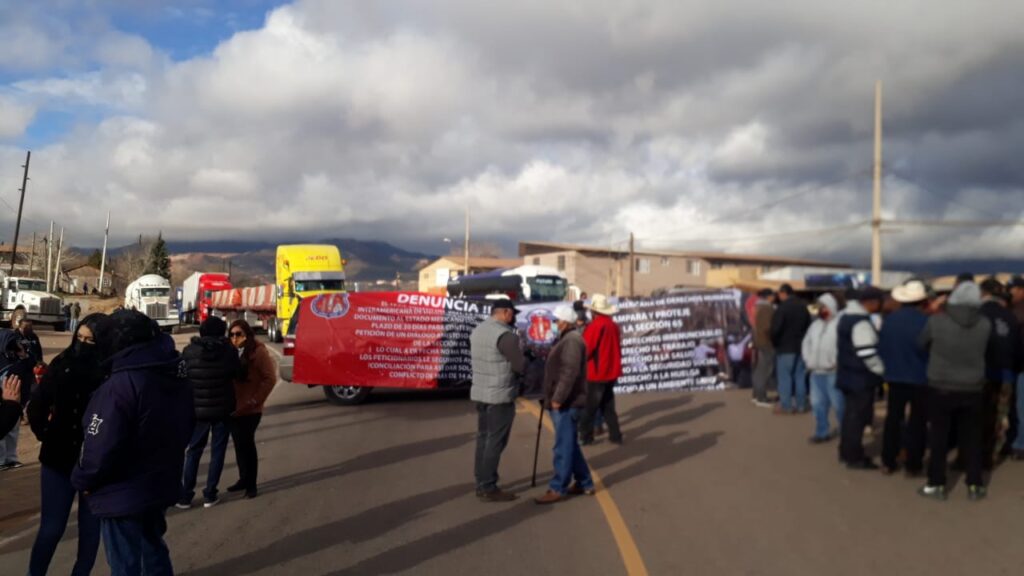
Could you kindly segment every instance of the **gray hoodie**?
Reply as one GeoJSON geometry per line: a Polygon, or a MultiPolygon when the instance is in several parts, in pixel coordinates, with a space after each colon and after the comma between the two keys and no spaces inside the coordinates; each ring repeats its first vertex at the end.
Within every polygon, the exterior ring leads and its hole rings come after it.
{"type": "Polygon", "coordinates": [[[982,392],[985,379],[985,356],[989,343],[991,328],[989,320],[980,314],[981,298],[979,287],[971,281],[958,286],[949,297],[945,311],[930,318],[919,338],[920,345],[930,353],[928,368],[929,385],[939,390],[961,392],[982,392]]]}
{"type": "Polygon", "coordinates": [[[828,309],[830,313],[829,319],[825,320],[819,317],[812,323],[802,342],[802,355],[808,370],[814,373],[831,373],[837,371],[838,344],[837,340],[838,310],[838,303],[831,294],[824,294],[818,299],[818,303],[823,307],[828,309]]]}

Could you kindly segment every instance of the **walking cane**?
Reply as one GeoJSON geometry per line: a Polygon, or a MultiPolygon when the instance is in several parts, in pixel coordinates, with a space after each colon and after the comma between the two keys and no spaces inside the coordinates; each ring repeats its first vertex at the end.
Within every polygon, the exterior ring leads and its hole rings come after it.
{"type": "Polygon", "coordinates": [[[539,400],[540,408],[540,415],[538,419],[538,423],[533,464],[533,469],[531,483],[531,488],[536,487],[537,466],[538,464],[539,448],[542,426],[544,415],[544,399],[539,400]]]}

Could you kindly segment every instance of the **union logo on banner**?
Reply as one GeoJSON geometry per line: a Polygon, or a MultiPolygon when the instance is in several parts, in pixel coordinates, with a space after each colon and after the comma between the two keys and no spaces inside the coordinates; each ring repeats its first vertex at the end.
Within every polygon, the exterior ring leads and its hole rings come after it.
{"type": "Polygon", "coordinates": [[[529,342],[535,345],[549,345],[553,343],[555,338],[551,329],[553,322],[550,311],[543,309],[539,309],[530,312],[527,316],[526,325],[526,335],[529,342]]]}
{"type": "Polygon", "coordinates": [[[315,297],[311,303],[310,308],[313,313],[320,318],[329,319],[335,319],[343,317],[350,311],[349,294],[345,293],[332,293],[330,294],[322,294],[315,297]]]}

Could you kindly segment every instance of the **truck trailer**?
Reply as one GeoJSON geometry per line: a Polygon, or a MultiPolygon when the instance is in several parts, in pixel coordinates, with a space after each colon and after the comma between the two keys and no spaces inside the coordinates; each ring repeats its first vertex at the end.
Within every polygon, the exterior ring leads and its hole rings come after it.
{"type": "Polygon", "coordinates": [[[179,302],[181,308],[182,322],[186,324],[201,324],[209,316],[212,295],[217,292],[228,290],[232,287],[228,274],[224,273],[195,272],[183,282],[181,295],[179,302]]]}

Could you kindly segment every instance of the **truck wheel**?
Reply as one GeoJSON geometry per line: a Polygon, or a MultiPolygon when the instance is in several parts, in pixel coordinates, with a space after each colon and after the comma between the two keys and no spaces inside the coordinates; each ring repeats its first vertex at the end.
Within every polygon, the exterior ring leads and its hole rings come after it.
{"type": "Polygon", "coordinates": [[[363,403],[368,397],[372,391],[372,387],[344,386],[323,386],[324,393],[329,403],[336,405],[347,406],[354,406],[363,403]]]}
{"type": "Polygon", "coordinates": [[[11,329],[17,329],[17,327],[22,318],[26,317],[26,312],[22,309],[17,309],[12,313],[11,320],[11,329]]]}
{"type": "Polygon", "coordinates": [[[280,327],[279,323],[276,319],[271,321],[268,328],[268,337],[272,343],[283,343],[283,336],[280,327]]]}

